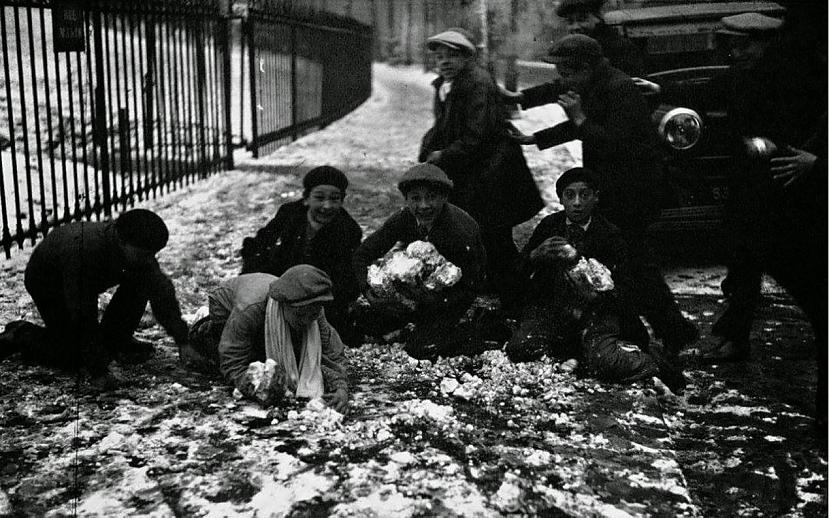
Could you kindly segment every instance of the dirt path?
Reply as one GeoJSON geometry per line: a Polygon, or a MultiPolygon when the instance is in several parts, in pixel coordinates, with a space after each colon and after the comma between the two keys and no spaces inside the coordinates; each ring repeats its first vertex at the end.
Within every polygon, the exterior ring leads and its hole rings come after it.
{"type": "MultiPolygon", "coordinates": [[[[741,367],[689,371],[694,383],[684,398],[660,395],[652,383],[619,387],[576,378],[553,362],[513,365],[499,351],[431,363],[411,360],[395,345],[368,344],[349,351],[353,404],[346,419],[298,406],[266,412],[233,398],[223,383],[181,370],[173,344],[147,314],[138,335],[160,344],[155,358],[142,367],[113,366],[126,384],[110,394],[93,394],[72,378],[46,369],[22,366],[15,357],[0,364],[0,514],[44,515],[263,516],[496,516],[511,512],[557,516],[636,516],[819,515],[826,512],[825,462],[816,455],[807,410],[814,379],[805,322],[783,297],[762,310],[769,323],[757,325],[757,361],[741,367]],[[446,390],[456,381],[462,390],[446,390]]],[[[261,226],[282,202],[299,197],[304,170],[326,162],[345,170],[352,182],[346,204],[366,232],[373,230],[400,202],[395,182],[415,157],[420,136],[430,124],[428,76],[418,70],[377,67],[374,96],[353,114],[260,160],[240,160],[240,170],[218,175],[147,204],[166,218],[172,238],[159,260],[175,282],[187,319],[192,319],[211,288],[240,271],[237,251],[242,238],[261,226]]],[[[681,305],[707,331],[719,305],[714,293],[722,269],[672,269],[672,285],[682,293],[681,305]]],[[[27,250],[0,265],[0,322],[37,315],[21,283],[27,250]]],[[[527,153],[542,186],[571,158],[565,150],[544,155],[527,153]]]]}

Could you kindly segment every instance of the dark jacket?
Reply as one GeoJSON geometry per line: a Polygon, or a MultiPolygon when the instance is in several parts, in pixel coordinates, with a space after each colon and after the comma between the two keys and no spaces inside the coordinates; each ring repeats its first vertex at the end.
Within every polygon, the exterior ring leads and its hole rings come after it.
{"type": "Polygon", "coordinates": [[[359,288],[351,267],[352,256],[362,238],[362,230],[348,212],[344,209],[329,223],[318,230],[308,244],[305,238],[308,226],[307,208],[301,199],[281,205],[274,218],[258,231],[255,237],[245,239],[242,247],[243,265],[242,273],[263,272],[278,276],[283,274],[288,268],[300,264],[310,264],[324,270],[332,279],[335,303],[344,306],[356,299],[359,294],[359,288]]]}
{"type": "Polygon", "coordinates": [[[155,318],[177,342],[186,341],[188,332],[187,326],[182,319],[173,284],[162,271],[155,260],[141,270],[129,269],[120,247],[114,222],[72,222],[51,231],[33,251],[26,269],[25,282],[27,290],[35,296],[62,299],[69,313],[66,320],[71,329],[80,329],[83,336],[77,338],[83,341],[92,339],[97,328],[98,316],[97,298],[99,294],[114,286],[129,282],[146,290],[155,318]]]}
{"type": "Polygon", "coordinates": [[[462,273],[461,280],[454,286],[443,292],[447,303],[464,300],[471,303],[483,278],[486,259],[478,225],[465,211],[451,204],[447,203],[427,236],[419,235],[416,218],[408,208],[404,208],[387,219],[379,229],[367,237],[354,254],[354,271],[363,292],[368,289],[367,276],[368,266],[387,252],[399,241],[407,244],[417,240],[425,240],[431,242],[446,259],[460,268],[462,273]]]}
{"type": "MultiPolygon", "coordinates": [[[[613,222],[622,221],[632,215],[641,216],[653,215],[659,207],[659,195],[643,196],[643,193],[661,193],[663,160],[656,133],[650,120],[650,113],[644,98],[628,75],[602,62],[581,97],[586,120],[579,128],[569,120],[535,133],[539,149],[544,149],[577,139],[582,139],[584,166],[597,173],[600,183],[600,207],[613,222]]],[[[521,107],[528,108],[557,101],[561,89],[556,83],[548,83],[522,91],[525,99],[521,107]]]]}
{"type": "MultiPolygon", "coordinates": [[[[263,273],[254,273],[239,276],[224,283],[210,294],[210,318],[215,322],[224,323],[218,347],[220,371],[227,381],[236,386],[252,361],[265,361],[265,346],[264,329],[269,286],[278,277],[263,273]]],[[[324,315],[318,320],[322,342],[321,366],[326,393],[342,388],[347,389],[346,365],[343,345],[335,331],[329,324],[324,315]]]]}
{"type": "Polygon", "coordinates": [[[642,53],[639,48],[635,45],[627,38],[621,35],[615,30],[603,23],[600,23],[590,36],[598,42],[602,48],[603,54],[608,60],[610,65],[615,68],[622,71],[632,77],[643,77],[646,73],[646,69],[642,53]]]}
{"type": "Polygon", "coordinates": [[[454,80],[445,101],[441,101],[437,93],[444,81],[440,76],[433,83],[436,90],[434,100],[435,123],[422,139],[418,161],[424,162],[432,151],[443,151],[442,156],[435,162],[453,181],[455,185],[450,201],[465,210],[482,225],[511,227],[532,217],[544,206],[519,145],[510,140],[507,133],[507,112],[501,100],[497,86],[489,74],[478,66],[472,65],[458,75],[454,80]]]}
{"type": "MultiPolygon", "coordinates": [[[[583,257],[594,258],[610,269],[615,284],[620,291],[627,291],[630,284],[630,250],[618,228],[601,215],[594,214],[584,236],[584,242],[576,248],[583,257]]],[[[530,260],[530,253],[551,236],[568,237],[565,211],[561,211],[547,216],[539,222],[521,253],[519,269],[528,285],[530,297],[543,297],[555,283],[550,276],[553,275],[552,268],[537,264],[530,260]]]]}

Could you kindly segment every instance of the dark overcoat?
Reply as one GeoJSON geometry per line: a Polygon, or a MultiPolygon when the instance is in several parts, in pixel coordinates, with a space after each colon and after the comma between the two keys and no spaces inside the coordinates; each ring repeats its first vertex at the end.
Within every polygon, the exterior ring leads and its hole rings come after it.
{"type": "MultiPolygon", "coordinates": [[[[600,182],[600,207],[612,222],[622,227],[627,221],[646,219],[655,215],[660,206],[663,177],[663,158],[656,132],[651,122],[649,109],[643,96],[629,76],[603,62],[599,65],[585,89],[580,93],[586,121],[578,127],[569,120],[535,133],[538,148],[545,149],[577,139],[582,141],[584,166],[594,171],[600,182]]],[[[524,97],[521,107],[525,108],[557,102],[560,91],[553,82],[521,91],[524,97]]]]}
{"type": "Polygon", "coordinates": [[[435,123],[422,139],[418,161],[425,162],[432,151],[442,151],[441,157],[434,163],[448,175],[455,185],[450,201],[465,210],[484,227],[511,227],[529,219],[544,206],[519,145],[509,139],[507,131],[507,113],[497,86],[489,74],[478,66],[470,65],[455,78],[445,101],[441,101],[438,92],[444,81],[440,76],[432,83],[435,88],[434,107],[435,123]]]}
{"type": "Polygon", "coordinates": [[[307,208],[301,199],[282,205],[273,219],[258,231],[255,237],[244,239],[242,253],[244,265],[242,273],[262,272],[277,276],[282,275],[288,268],[300,264],[310,264],[323,270],[331,277],[336,305],[344,306],[356,299],[359,294],[359,288],[352,269],[352,255],[362,240],[362,229],[344,208],[332,221],[320,228],[310,241],[305,239],[308,225],[307,208]]]}

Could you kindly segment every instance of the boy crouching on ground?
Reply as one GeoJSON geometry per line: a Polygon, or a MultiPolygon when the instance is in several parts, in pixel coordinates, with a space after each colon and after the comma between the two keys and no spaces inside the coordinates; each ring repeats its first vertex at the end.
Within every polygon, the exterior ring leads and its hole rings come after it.
{"type": "Polygon", "coordinates": [[[315,267],[303,264],[292,267],[279,277],[264,273],[243,274],[226,282],[209,295],[209,316],[195,323],[190,334],[190,343],[181,350],[184,363],[194,363],[201,370],[218,371],[245,396],[263,403],[259,394],[253,394],[248,366],[253,362],[273,360],[285,384],[274,387],[276,400],[280,399],[286,389],[298,397],[313,398],[322,397],[331,408],[341,413],[347,408],[348,390],[344,346],[337,331],[327,322],[322,306],[333,299],[331,280],[326,273],[315,267]]]}
{"type": "Polygon", "coordinates": [[[590,170],[575,167],[565,172],[556,183],[556,190],[565,210],[546,217],[540,222],[523,251],[521,268],[527,287],[527,301],[519,325],[507,345],[506,352],[513,361],[526,361],[538,359],[545,354],[561,358],[580,357],[586,364],[586,371],[602,380],[616,382],[629,382],[658,376],[673,390],[682,390],[685,382],[682,373],[651,350],[649,334],[629,303],[631,284],[628,248],[618,229],[595,211],[599,196],[596,179],[590,170]],[[593,268],[605,275],[604,285],[599,287],[578,272],[586,263],[582,258],[591,258],[605,266],[593,268]]]}
{"type": "Polygon", "coordinates": [[[433,358],[439,355],[450,355],[465,352],[469,346],[470,331],[458,324],[474,301],[478,287],[483,279],[486,258],[478,225],[468,214],[447,201],[454,184],[439,167],[431,164],[419,164],[406,171],[398,186],[405,199],[405,206],[385,221],[381,227],[367,238],[355,252],[354,265],[356,276],[369,305],[363,308],[358,318],[366,334],[378,336],[403,327],[408,323],[415,323],[414,331],[407,337],[405,349],[408,354],[419,359],[433,358]],[[461,276],[457,284],[437,292],[419,287],[404,287],[406,298],[415,303],[413,307],[402,304],[399,300],[376,293],[370,287],[367,278],[369,267],[374,261],[384,256],[390,249],[407,245],[415,241],[426,241],[434,245],[438,253],[460,269],[461,276]]]}

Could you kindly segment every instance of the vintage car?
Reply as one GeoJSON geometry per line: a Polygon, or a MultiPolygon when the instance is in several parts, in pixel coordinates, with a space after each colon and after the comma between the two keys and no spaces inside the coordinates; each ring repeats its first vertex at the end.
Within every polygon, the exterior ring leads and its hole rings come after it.
{"type": "MultiPolygon", "coordinates": [[[[665,104],[658,94],[647,92],[647,96],[653,110],[654,125],[664,143],[668,155],[666,206],[659,219],[649,229],[649,233],[665,248],[688,250],[688,245],[705,245],[712,250],[721,250],[723,207],[730,189],[739,178],[740,162],[747,157],[734,146],[733,139],[728,139],[727,116],[723,107],[710,105],[694,110],[685,106],[665,104]]],[[[697,2],[688,4],[654,5],[605,12],[605,22],[636,45],[642,52],[649,74],[644,78],[658,84],[679,83],[687,90],[699,87],[727,68],[727,56],[716,46],[716,33],[721,17],[748,12],[756,12],[775,17],[783,17],[786,8],[772,2],[735,2],[721,3],[697,2]]]]}

